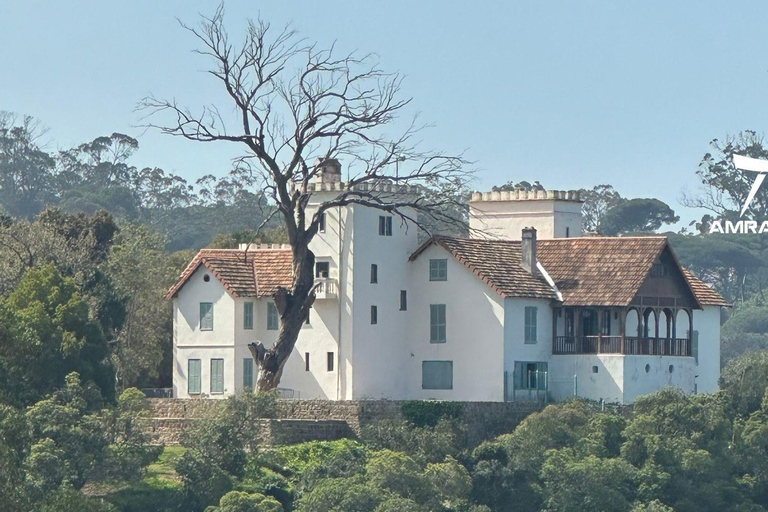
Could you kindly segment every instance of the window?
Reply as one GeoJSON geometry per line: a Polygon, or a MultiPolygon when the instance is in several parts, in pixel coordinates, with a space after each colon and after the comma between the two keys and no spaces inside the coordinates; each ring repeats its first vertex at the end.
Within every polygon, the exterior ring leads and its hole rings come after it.
{"type": "Polygon", "coordinates": [[[452,361],[422,361],[422,389],[453,389],[453,365],[452,361]]]}
{"type": "Polygon", "coordinates": [[[610,335],[611,331],[611,313],[608,309],[602,312],[602,320],[601,333],[604,335],[610,335]]]}
{"type": "Polygon", "coordinates": [[[254,306],[253,302],[245,302],[244,305],[244,329],[249,330],[253,330],[253,306],[254,306]]]}
{"type": "Polygon", "coordinates": [[[372,305],[371,308],[370,312],[371,316],[371,324],[377,324],[378,320],[378,315],[377,306],[372,305]]]}
{"type": "Polygon", "coordinates": [[[311,353],[307,352],[305,354],[305,371],[309,372],[310,370],[310,354],[311,353]]]}
{"type": "Polygon", "coordinates": [[[254,369],[253,358],[243,358],[243,388],[253,388],[254,380],[254,375],[253,371],[254,369]]]}
{"type": "Polygon", "coordinates": [[[274,302],[267,302],[267,330],[279,330],[279,317],[277,308],[274,302]]]}
{"type": "Polygon", "coordinates": [[[204,282],[209,282],[210,280],[210,275],[206,274],[203,277],[204,282]]]}
{"type": "Polygon", "coordinates": [[[527,390],[543,390],[547,389],[547,372],[548,364],[545,362],[515,362],[515,388],[527,390]]]}
{"type": "Polygon", "coordinates": [[[406,311],[407,309],[407,291],[405,290],[401,290],[400,293],[400,311],[406,311]]]}
{"type": "Polygon", "coordinates": [[[320,233],[325,233],[326,229],[326,215],[327,214],[323,213],[320,216],[319,221],[319,225],[318,229],[320,233]]]}
{"type": "Polygon", "coordinates": [[[327,371],[329,372],[333,372],[334,370],[334,353],[332,352],[328,352],[327,355],[327,371]]]}
{"type": "Polygon", "coordinates": [[[537,342],[537,307],[525,307],[525,319],[524,323],[525,335],[525,343],[529,344],[533,344],[537,342]]]}
{"type": "Polygon", "coordinates": [[[376,264],[372,264],[371,267],[370,281],[373,285],[374,284],[378,283],[378,268],[376,264]]]}
{"type": "Polygon", "coordinates": [[[651,271],[651,277],[663,277],[668,275],[668,268],[664,264],[660,262],[656,262],[653,267],[651,271]]]}
{"type": "Polygon", "coordinates": [[[430,306],[430,343],[446,343],[446,304],[434,304],[430,306]]]}
{"type": "Polygon", "coordinates": [[[307,311],[306,317],[304,323],[306,325],[310,325],[310,320],[311,306],[307,311]]]}
{"type": "Polygon", "coordinates": [[[447,281],[447,259],[430,259],[429,261],[430,267],[429,281],[447,281]]]}
{"type": "Polygon", "coordinates": [[[392,236],[392,216],[379,216],[379,236],[392,236]]]}
{"type": "Polygon", "coordinates": [[[316,278],[329,278],[329,268],[330,264],[326,261],[327,262],[316,262],[316,266],[315,275],[316,278]]]}
{"type": "Polygon", "coordinates": [[[213,303],[200,303],[200,331],[208,331],[213,330],[213,303]]]}
{"type": "Polygon", "coordinates": [[[224,392],[224,359],[211,359],[210,389],[211,394],[220,393],[224,392]]]}
{"type": "Polygon", "coordinates": [[[201,394],[201,359],[188,359],[188,394],[201,394]]]}
{"type": "Polygon", "coordinates": [[[575,329],[574,320],[574,311],[571,309],[565,309],[565,337],[573,337],[575,329]]]}
{"type": "Polygon", "coordinates": [[[566,227],[565,238],[569,238],[570,234],[570,230],[569,227],[566,227]]]}

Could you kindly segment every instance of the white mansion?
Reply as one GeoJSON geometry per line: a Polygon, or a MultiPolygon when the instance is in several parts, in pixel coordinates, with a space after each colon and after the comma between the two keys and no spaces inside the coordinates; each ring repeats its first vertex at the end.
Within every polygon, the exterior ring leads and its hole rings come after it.
{"type": "MultiPolygon", "coordinates": [[[[673,385],[691,393],[717,390],[720,364],[720,310],[725,300],[680,265],[665,237],[581,237],[581,203],[576,192],[536,191],[473,193],[471,225],[487,234],[483,239],[435,237],[420,245],[417,230],[377,210],[352,205],[327,212],[324,227],[310,245],[316,257],[317,298],[283,374],[281,385],[299,397],[338,400],[374,398],[497,401],[542,398],[561,399],[574,395],[629,404],[639,395],[673,385]]],[[[173,298],[174,344],[173,392],[175,397],[223,397],[253,386],[256,371],[247,344],[258,340],[268,347],[275,341],[280,321],[271,297],[278,287],[291,285],[290,249],[285,246],[252,246],[235,250],[201,249],[167,296],[173,298]]],[[[335,197],[343,187],[338,166],[332,166],[313,187],[312,203],[335,197]]],[[[396,186],[381,184],[390,193],[396,186]]]]}

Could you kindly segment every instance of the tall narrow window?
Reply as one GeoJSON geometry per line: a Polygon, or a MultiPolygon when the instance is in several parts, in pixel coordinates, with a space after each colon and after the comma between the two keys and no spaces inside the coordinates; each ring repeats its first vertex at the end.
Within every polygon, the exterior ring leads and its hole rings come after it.
{"type": "Polygon", "coordinates": [[[378,267],[375,263],[371,265],[371,270],[370,281],[373,285],[374,284],[378,283],[378,267]]]}
{"type": "Polygon", "coordinates": [[[566,227],[566,229],[565,238],[569,238],[570,236],[570,231],[569,227],[566,227]]]}
{"type": "Polygon", "coordinates": [[[400,311],[406,311],[407,309],[407,291],[405,290],[401,290],[400,293],[400,311]]]}
{"type": "Polygon", "coordinates": [[[267,302],[267,330],[279,330],[279,317],[277,308],[274,302],[267,302]]]}
{"type": "Polygon", "coordinates": [[[310,315],[312,308],[311,310],[311,306],[307,311],[304,323],[306,325],[310,325],[310,315]]]}
{"type": "Polygon", "coordinates": [[[200,331],[208,331],[213,330],[213,303],[204,302],[199,304],[200,314],[200,331]]]}
{"type": "Polygon", "coordinates": [[[327,355],[327,371],[329,372],[333,372],[334,370],[334,353],[332,352],[328,352],[327,355]]]}
{"type": "Polygon", "coordinates": [[[318,228],[319,232],[324,233],[325,233],[326,229],[326,214],[325,212],[320,215],[318,228]]]}
{"type": "Polygon", "coordinates": [[[377,324],[378,319],[378,315],[377,306],[372,305],[371,308],[370,312],[371,318],[371,324],[377,324]]]}
{"type": "Polygon", "coordinates": [[[329,278],[329,262],[325,261],[326,262],[316,262],[316,266],[315,277],[318,278],[329,278]]]}
{"type": "Polygon", "coordinates": [[[604,310],[602,314],[602,320],[601,333],[604,335],[611,335],[611,314],[610,310],[604,310]]]}
{"type": "Polygon", "coordinates": [[[188,394],[201,394],[201,359],[188,359],[188,394]]]}
{"type": "Polygon", "coordinates": [[[245,330],[253,330],[253,310],[254,312],[253,306],[254,306],[253,302],[244,302],[244,313],[243,317],[244,327],[245,330]]]}
{"type": "Polygon", "coordinates": [[[429,281],[447,281],[447,259],[430,259],[429,262],[430,267],[429,268],[429,281]]]}
{"type": "Polygon", "coordinates": [[[537,307],[525,307],[525,328],[525,343],[532,344],[537,342],[537,307]]]}
{"type": "Polygon", "coordinates": [[[224,392],[224,359],[211,359],[210,387],[210,391],[212,394],[224,392]]]}
{"type": "Polygon", "coordinates": [[[422,361],[422,389],[453,389],[453,365],[452,361],[422,361]]]}
{"type": "Polygon", "coordinates": [[[310,371],[310,354],[311,353],[307,352],[305,354],[305,371],[308,372],[310,371]]]}
{"type": "Polygon", "coordinates": [[[392,236],[392,216],[379,216],[379,236],[392,236]]]}
{"type": "Polygon", "coordinates": [[[254,380],[254,367],[252,358],[243,358],[243,388],[253,388],[254,380]]]}
{"type": "Polygon", "coordinates": [[[446,304],[434,304],[430,306],[430,343],[446,343],[446,304]]]}

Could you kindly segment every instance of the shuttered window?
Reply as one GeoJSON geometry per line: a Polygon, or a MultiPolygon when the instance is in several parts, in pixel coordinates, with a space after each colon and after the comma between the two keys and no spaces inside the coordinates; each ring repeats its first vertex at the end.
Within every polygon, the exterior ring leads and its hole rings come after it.
{"type": "Polygon", "coordinates": [[[422,361],[422,389],[453,389],[453,365],[452,361],[422,361]]]}
{"type": "Polygon", "coordinates": [[[188,394],[201,394],[201,359],[188,359],[188,374],[187,378],[188,382],[188,394]]]}
{"type": "Polygon", "coordinates": [[[254,366],[252,358],[244,358],[243,361],[243,386],[246,388],[253,388],[254,380],[254,366]]]}
{"type": "Polygon", "coordinates": [[[279,330],[279,318],[278,311],[275,304],[272,302],[267,302],[267,316],[268,314],[267,323],[267,330],[279,330]]]}
{"type": "Polygon", "coordinates": [[[200,304],[200,330],[203,331],[213,330],[213,303],[204,302],[200,304]]]}
{"type": "Polygon", "coordinates": [[[537,342],[537,307],[525,307],[525,317],[524,321],[525,335],[525,343],[532,344],[537,342]]]}
{"type": "Polygon", "coordinates": [[[430,343],[445,343],[447,335],[446,330],[446,304],[434,304],[430,306],[430,343]]]}
{"type": "Polygon", "coordinates": [[[210,389],[210,393],[224,393],[224,359],[211,359],[210,389]]]}
{"type": "Polygon", "coordinates": [[[429,259],[429,281],[447,281],[447,259],[429,259]]]}
{"type": "Polygon", "coordinates": [[[392,216],[379,216],[379,236],[392,236],[392,216]]]}
{"type": "Polygon", "coordinates": [[[253,330],[253,318],[254,306],[253,302],[244,302],[244,330],[253,330]]]}

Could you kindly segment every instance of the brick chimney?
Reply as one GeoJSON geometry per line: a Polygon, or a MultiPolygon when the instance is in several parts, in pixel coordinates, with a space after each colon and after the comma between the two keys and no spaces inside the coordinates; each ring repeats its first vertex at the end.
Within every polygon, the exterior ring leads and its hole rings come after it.
{"type": "Polygon", "coordinates": [[[527,227],[522,229],[522,237],[521,248],[522,258],[521,265],[526,271],[535,276],[538,274],[537,263],[537,232],[535,228],[531,227],[527,227]]]}

